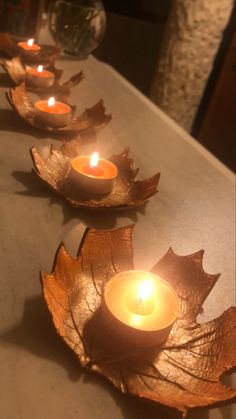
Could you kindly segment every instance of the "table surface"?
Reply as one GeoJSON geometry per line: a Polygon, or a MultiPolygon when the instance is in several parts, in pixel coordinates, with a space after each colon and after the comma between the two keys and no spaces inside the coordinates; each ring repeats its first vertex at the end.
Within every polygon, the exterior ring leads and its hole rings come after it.
{"type": "MultiPolygon", "coordinates": [[[[89,151],[95,148],[105,157],[128,146],[136,164],[140,169],[140,179],[161,171],[161,177],[158,193],[144,209],[116,214],[97,214],[71,209],[31,175],[32,163],[28,149],[34,145],[41,149],[52,142],[60,146],[60,141],[55,141],[26,126],[10,108],[4,94],[7,87],[6,79],[1,72],[0,113],[1,132],[0,163],[0,228],[1,234],[0,291],[0,418],[5,419],[78,419],[136,419],[164,417],[175,418],[174,413],[164,414],[154,406],[122,395],[100,377],[82,370],[75,356],[56,334],[41,294],[38,270],[51,271],[54,255],[59,243],[63,239],[72,255],[76,252],[85,224],[98,228],[112,228],[132,223],[136,224],[134,232],[134,260],[136,268],[148,270],[164,255],[170,245],[177,254],[186,255],[205,248],[204,267],[208,273],[223,273],[205,304],[201,321],[209,320],[219,315],[230,306],[235,304],[235,230],[234,226],[235,202],[235,179],[233,174],[111,68],[92,57],[84,61],[68,60],[61,56],[57,66],[64,69],[64,78],[84,69],[86,79],[72,91],[71,103],[77,104],[79,113],[103,97],[108,112],[112,112],[112,122],[98,134],[97,143],[87,147],[89,151]]],[[[188,418],[233,418],[236,407],[232,404],[223,408],[205,409],[190,414],[188,418]]]]}

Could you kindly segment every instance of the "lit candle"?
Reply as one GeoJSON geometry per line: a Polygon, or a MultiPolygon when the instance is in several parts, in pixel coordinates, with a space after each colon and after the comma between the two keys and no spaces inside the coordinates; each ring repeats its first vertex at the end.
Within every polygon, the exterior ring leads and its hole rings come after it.
{"type": "Polygon", "coordinates": [[[29,58],[39,53],[42,47],[34,43],[34,39],[29,39],[27,42],[21,41],[17,44],[20,50],[21,54],[25,56],[27,58],[29,58]]]}
{"type": "Polygon", "coordinates": [[[27,77],[26,77],[29,84],[34,86],[41,87],[49,87],[53,85],[55,81],[55,75],[50,71],[43,69],[43,65],[39,65],[37,68],[31,67],[27,67],[26,72],[27,77]]]}
{"type": "Polygon", "coordinates": [[[70,106],[64,103],[56,101],[54,97],[50,97],[47,102],[46,100],[42,101],[37,101],[34,106],[35,106],[37,113],[37,117],[40,122],[47,126],[55,127],[57,128],[65,126],[71,121],[72,115],[72,111],[70,106]]]}
{"type": "Polygon", "coordinates": [[[178,313],[178,300],[174,290],[165,280],[158,276],[148,272],[134,271],[125,271],[116,275],[106,284],[102,301],[102,312],[104,323],[108,331],[113,335],[121,342],[126,342],[133,345],[143,347],[148,347],[157,346],[166,340],[177,317],[178,313]]]}
{"type": "Polygon", "coordinates": [[[91,194],[105,194],[110,193],[112,189],[116,178],[118,173],[117,167],[111,162],[103,158],[99,157],[98,153],[94,152],[91,156],[83,155],[77,157],[71,161],[71,168],[70,179],[78,189],[84,192],[91,194]]]}

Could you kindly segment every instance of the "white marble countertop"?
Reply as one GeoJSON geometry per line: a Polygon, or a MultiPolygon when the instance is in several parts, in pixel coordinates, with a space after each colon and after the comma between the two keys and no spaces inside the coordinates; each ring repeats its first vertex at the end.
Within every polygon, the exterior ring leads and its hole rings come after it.
{"type": "MultiPolygon", "coordinates": [[[[161,176],[158,194],[150,200],[145,209],[117,214],[96,214],[71,209],[31,175],[32,162],[29,153],[29,148],[34,145],[41,148],[50,143],[60,144],[27,127],[11,109],[4,95],[6,87],[0,87],[0,172],[0,254],[0,418],[5,419],[123,419],[136,419],[164,417],[175,417],[135,399],[121,395],[100,377],[82,370],[73,354],[57,336],[42,298],[39,279],[39,270],[50,271],[57,246],[63,238],[69,250],[75,253],[85,224],[98,228],[111,228],[136,222],[134,234],[134,251],[136,268],[148,270],[164,255],[170,245],[177,254],[186,255],[205,248],[204,267],[208,273],[223,273],[205,304],[200,321],[210,320],[235,303],[235,178],[231,172],[111,68],[91,57],[85,61],[67,60],[63,57],[58,62],[57,67],[65,69],[64,78],[84,69],[86,79],[71,94],[71,104],[77,104],[79,113],[103,97],[107,110],[113,114],[113,121],[99,133],[96,145],[88,146],[89,151],[95,148],[105,157],[128,146],[136,165],[141,168],[139,178],[145,178],[160,170],[161,176]]],[[[223,408],[206,409],[190,414],[188,418],[233,419],[235,412],[232,404],[223,408]]],[[[0,73],[0,86],[6,84],[6,77],[0,73]]]]}

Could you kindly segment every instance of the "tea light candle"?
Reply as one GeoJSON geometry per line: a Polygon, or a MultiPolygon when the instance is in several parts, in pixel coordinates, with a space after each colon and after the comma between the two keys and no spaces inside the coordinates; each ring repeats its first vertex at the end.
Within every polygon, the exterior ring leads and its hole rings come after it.
{"type": "Polygon", "coordinates": [[[72,110],[70,106],[66,104],[61,102],[55,101],[54,97],[50,97],[48,101],[44,100],[45,101],[37,101],[34,106],[35,106],[37,113],[37,119],[45,125],[57,128],[65,126],[71,121],[72,115],[72,110]]]}
{"type": "Polygon", "coordinates": [[[80,190],[88,193],[95,194],[105,194],[110,193],[112,189],[116,178],[118,174],[118,170],[116,166],[111,162],[103,158],[98,157],[100,156],[96,152],[92,154],[92,156],[83,155],[77,157],[71,161],[71,169],[70,178],[78,188],[80,190]]]}
{"type": "Polygon", "coordinates": [[[116,275],[106,284],[102,301],[101,309],[104,323],[109,333],[116,337],[121,342],[126,342],[133,345],[143,347],[151,347],[160,345],[168,336],[175,320],[178,314],[178,300],[175,292],[171,286],[162,278],[149,272],[132,270],[122,272],[116,275]]]}
{"type": "Polygon", "coordinates": [[[17,44],[20,50],[21,54],[27,58],[29,58],[36,55],[40,52],[41,48],[42,47],[34,43],[34,39],[29,39],[27,42],[21,41],[17,44]]]}
{"type": "Polygon", "coordinates": [[[43,69],[43,65],[39,65],[37,68],[31,67],[27,67],[26,72],[26,76],[27,80],[31,85],[39,87],[49,87],[53,85],[55,81],[55,75],[50,71],[43,69]]]}

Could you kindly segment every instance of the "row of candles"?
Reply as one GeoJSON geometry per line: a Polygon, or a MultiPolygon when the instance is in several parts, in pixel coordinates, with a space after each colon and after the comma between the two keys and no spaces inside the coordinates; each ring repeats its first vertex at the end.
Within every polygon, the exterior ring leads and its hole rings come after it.
{"type": "MultiPolygon", "coordinates": [[[[179,311],[178,299],[174,290],[163,278],[145,271],[132,270],[119,273],[112,277],[105,287],[102,300],[101,309],[104,324],[110,334],[122,341],[141,347],[159,346],[167,338],[178,315],[179,311]]],[[[98,153],[93,153],[92,156],[78,156],[71,161],[71,170],[68,178],[82,191],[92,195],[104,195],[112,191],[115,180],[118,175],[118,169],[112,162],[99,157],[98,153]]],[[[70,105],[57,101],[52,97],[45,101],[39,101],[35,103],[38,117],[44,124],[54,127],[61,127],[66,125],[71,121],[72,111],[70,105]]],[[[36,68],[27,67],[27,76],[31,84],[42,87],[47,87],[53,85],[55,81],[55,75],[50,71],[44,70],[42,64],[36,68]]],[[[19,42],[18,46],[25,57],[39,53],[42,48],[31,39],[27,42],[19,42]]]]}

